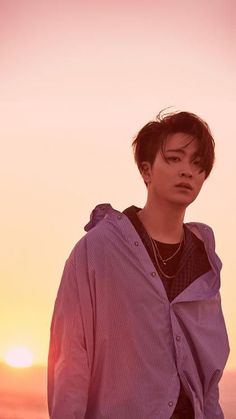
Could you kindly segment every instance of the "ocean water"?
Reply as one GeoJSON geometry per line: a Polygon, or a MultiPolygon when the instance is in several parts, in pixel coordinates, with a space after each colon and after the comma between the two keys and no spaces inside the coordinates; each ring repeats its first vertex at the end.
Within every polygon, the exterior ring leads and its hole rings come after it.
{"type": "Polygon", "coordinates": [[[223,376],[220,383],[220,402],[224,413],[225,419],[236,419],[236,371],[226,371],[223,376]]]}
{"type": "Polygon", "coordinates": [[[47,407],[45,395],[41,394],[36,394],[9,392],[0,392],[0,419],[47,419],[49,418],[47,410],[47,407]]]}
{"type": "Polygon", "coordinates": [[[48,419],[46,392],[46,386],[47,372],[45,367],[34,367],[23,369],[12,368],[0,362],[0,419],[48,419]]]}

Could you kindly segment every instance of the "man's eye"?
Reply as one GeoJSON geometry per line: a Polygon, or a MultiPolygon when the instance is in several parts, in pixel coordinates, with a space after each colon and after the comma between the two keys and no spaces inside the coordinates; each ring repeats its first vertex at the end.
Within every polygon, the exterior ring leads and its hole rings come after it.
{"type": "Polygon", "coordinates": [[[205,170],[202,165],[202,161],[199,159],[197,159],[193,161],[194,167],[195,165],[198,171],[199,169],[199,173],[201,173],[205,171],[205,170]]]}
{"type": "Polygon", "coordinates": [[[180,157],[174,156],[169,156],[171,157],[167,157],[167,161],[174,162],[179,162],[180,161],[180,157]]]}

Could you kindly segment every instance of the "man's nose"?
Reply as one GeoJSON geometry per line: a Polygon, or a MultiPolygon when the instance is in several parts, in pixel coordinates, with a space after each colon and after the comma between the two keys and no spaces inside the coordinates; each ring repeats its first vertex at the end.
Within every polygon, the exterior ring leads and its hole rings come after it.
{"type": "Polygon", "coordinates": [[[181,177],[185,177],[190,178],[194,175],[193,174],[192,168],[190,164],[187,163],[181,168],[179,173],[181,177]]]}

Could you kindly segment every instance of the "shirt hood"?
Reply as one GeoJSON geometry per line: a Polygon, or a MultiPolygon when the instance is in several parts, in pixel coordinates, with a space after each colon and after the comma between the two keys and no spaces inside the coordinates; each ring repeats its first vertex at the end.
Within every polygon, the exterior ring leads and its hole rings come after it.
{"type": "Polygon", "coordinates": [[[98,204],[93,210],[90,215],[90,219],[88,223],[84,226],[84,230],[87,232],[97,225],[100,221],[104,219],[110,212],[114,212],[115,211],[109,203],[105,203],[101,204],[98,204]]]}

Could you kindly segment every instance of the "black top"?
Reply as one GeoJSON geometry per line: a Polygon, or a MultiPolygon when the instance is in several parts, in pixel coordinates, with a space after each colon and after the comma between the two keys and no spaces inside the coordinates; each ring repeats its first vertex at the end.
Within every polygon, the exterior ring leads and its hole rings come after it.
{"type": "MultiPolygon", "coordinates": [[[[208,259],[203,241],[199,239],[184,225],[185,241],[177,255],[172,261],[168,262],[164,270],[165,273],[169,275],[175,274],[174,278],[170,279],[163,276],[156,262],[151,244],[150,239],[143,225],[136,214],[141,209],[135,206],[132,206],[122,211],[129,219],[135,228],[148,252],[151,259],[162,281],[166,291],[169,301],[171,301],[196,279],[210,270],[211,266],[208,259]]],[[[178,248],[179,244],[167,244],[156,241],[161,254],[163,258],[166,258],[173,253],[178,248]]]]}
{"type": "MultiPolygon", "coordinates": [[[[132,206],[122,211],[130,220],[140,237],[161,279],[167,294],[169,301],[171,301],[195,280],[202,275],[209,271],[211,268],[205,249],[204,243],[199,239],[184,225],[185,239],[181,247],[176,256],[167,262],[166,266],[162,265],[161,266],[164,273],[170,276],[174,275],[174,278],[167,278],[163,275],[158,266],[155,259],[150,239],[147,232],[136,213],[142,209],[135,206],[132,206]]],[[[174,412],[178,418],[185,419],[194,419],[194,413],[192,405],[181,383],[180,392],[179,397],[174,412]]],[[[168,244],[155,241],[161,254],[162,258],[166,259],[178,249],[179,244],[168,244]]]]}

